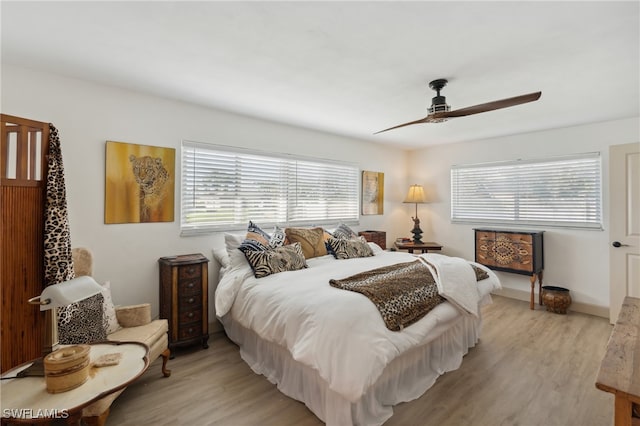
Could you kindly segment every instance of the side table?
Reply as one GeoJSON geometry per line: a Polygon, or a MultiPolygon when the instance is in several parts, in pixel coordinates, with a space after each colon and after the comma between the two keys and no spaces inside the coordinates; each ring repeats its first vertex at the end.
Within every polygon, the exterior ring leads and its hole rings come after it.
{"type": "Polygon", "coordinates": [[[421,250],[421,253],[428,253],[428,251],[439,251],[443,248],[439,243],[433,242],[426,242],[416,243],[412,242],[402,243],[396,242],[395,247],[399,250],[406,250],[410,253],[412,253],[416,250],[421,250]]]}
{"type": "Polygon", "coordinates": [[[92,365],[89,371],[88,380],[79,387],[65,392],[53,394],[47,392],[45,377],[37,377],[31,376],[22,378],[6,379],[29,367],[33,361],[24,364],[6,372],[0,384],[0,399],[2,410],[1,416],[2,422],[31,423],[48,423],[55,419],[65,419],[68,425],[80,425],[83,408],[125,387],[142,375],[149,365],[147,345],[137,342],[104,342],[90,345],[90,362],[93,363],[99,356],[116,352],[123,354],[120,362],[116,365],[97,368],[92,365]]]}

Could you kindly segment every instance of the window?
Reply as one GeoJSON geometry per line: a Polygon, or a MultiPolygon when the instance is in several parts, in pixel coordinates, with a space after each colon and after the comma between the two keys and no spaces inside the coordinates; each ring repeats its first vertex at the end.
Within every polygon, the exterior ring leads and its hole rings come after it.
{"type": "Polygon", "coordinates": [[[545,159],[522,160],[493,163],[453,166],[451,172],[451,216],[453,222],[474,222],[588,228],[602,229],[601,188],[601,160],[598,152],[545,159]]]}
{"type": "Polygon", "coordinates": [[[182,141],[182,166],[181,229],[183,235],[245,228],[249,219],[261,225],[285,224],[290,225],[315,225],[344,223],[357,223],[359,216],[359,169],[352,164],[282,155],[265,154],[252,151],[188,141],[182,141]]]}

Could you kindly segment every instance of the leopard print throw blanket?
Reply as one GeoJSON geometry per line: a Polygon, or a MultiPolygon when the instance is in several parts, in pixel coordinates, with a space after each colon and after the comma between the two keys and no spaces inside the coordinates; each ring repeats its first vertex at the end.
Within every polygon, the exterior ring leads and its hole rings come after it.
{"type": "MultiPolygon", "coordinates": [[[[330,279],[330,285],[336,288],[361,293],[372,301],[379,311],[388,329],[392,331],[399,331],[419,320],[438,305],[446,300],[438,292],[438,288],[428,267],[418,260],[410,262],[395,264],[363,272],[344,279],[330,279]]],[[[485,272],[473,265],[478,280],[489,277],[485,272]]]]}

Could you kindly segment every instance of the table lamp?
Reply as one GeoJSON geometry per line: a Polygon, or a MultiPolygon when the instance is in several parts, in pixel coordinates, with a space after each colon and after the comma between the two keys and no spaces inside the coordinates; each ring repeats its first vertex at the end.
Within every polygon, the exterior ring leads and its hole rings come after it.
{"type": "MultiPolygon", "coordinates": [[[[66,306],[85,299],[101,292],[102,288],[92,277],[86,276],[82,276],[62,283],[48,286],[44,289],[41,295],[27,300],[31,304],[35,304],[40,306],[40,311],[48,311],[45,323],[45,335],[43,347],[43,356],[55,350],[58,345],[57,318],[57,308],[66,306]]],[[[44,376],[44,371],[43,358],[39,358],[29,367],[18,373],[17,377],[36,376],[44,376]]]]}
{"type": "Polygon", "coordinates": [[[423,186],[415,184],[410,187],[406,198],[402,203],[415,203],[416,215],[412,218],[414,222],[414,226],[411,231],[413,234],[413,242],[416,244],[422,244],[421,235],[423,232],[420,228],[420,221],[417,214],[417,204],[425,203],[427,202],[424,191],[423,186]]]}

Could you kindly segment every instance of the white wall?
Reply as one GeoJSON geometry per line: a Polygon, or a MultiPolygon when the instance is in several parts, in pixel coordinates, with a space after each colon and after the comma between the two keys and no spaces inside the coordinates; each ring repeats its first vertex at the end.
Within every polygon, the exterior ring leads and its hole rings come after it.
{"type": "MultiPolygon", "coordinates": [[[[602,156],[603,174],[603,199],[604,231],[573,230],[539,227],[530,227],[525,229],[545,229],[544,239],[545,263],[543,285],[554,285],[569,288],[574,302],[609,308],[609,214],[608,175],[609,166],[608,146],[639,141],[640,120],[635,118],[511,136],[454,144],[435,146],[411,152],[409,162],[413,175],[408,179],[427,184],[436,201],[421,208],[422,227],[428,239],[437,241],[444,245],[446,254],[474,259],[474,234],[472,229],[483,224],[473,225],[452,224],[450,220],[450,169],[453,164],[464,164],[524,158],[535,158],[585,152],[600,152],[602,156]]],[[[510,273],[498,273],[505,288],[526,291],[530,290],[529,277],[510,273]]]]}
{"type": "MultiPolygon", "coordinates": [[[[53,123],[59,130],[62,142],[73,245],[91,247],[96,257],[94,274],[99,281],[111,280],[115,304],[152,302],[154,316],[158,314],[158,257],[199,252],[211,259],[211,247],[222,247],[222,234],[199,237],[179,237],[179,160],[176,165],[176,221],[171,223],[104,225],[105,140],[176,148],[178,159],[181,140],[185,139],[357,162],[362,169],[385,173],[385,214],[381,216],[361,216],[359,230],[369,229],[386,230],[389,245],[397,236],[408,236],[412,225],[413,208],[401,203],[410,183],[423,184],[436,201],[418,208],[425,240],[437,241],[444,245],[444,253],[473,259],[473,226],[450,224],[450,166],[454,164],[537,157],[599,150],[603,157],[605,231],[586,231],[546,229],[544,283],[570,288],[575,302],[607,308],[609,303],[608,158],[608,145],[639,141],[640,122],[637,118],[457,144],[436,146],[408,152],[363,141],[282,125],[78,80],[13,67],[2,64],[1,113],[53,123]]],[[[529,291],[529,277],[500,272],[504,287],[524,291],[529,291]]],[[[210,297],[213,301],[213,286],[218,274],[212,265],[210,297]]],[[[211,302],[210,320],[214,319],[211,302]]]]}
{"type": "MultiPolygon", "coordinates": [[[[213,261],[210,250],[215,246],[223,246],[222,233],[199,237],[179,237],[180,143],[184,139],[355,162],[363,169],[385,173],[385,194],[384,215],[362,216],[357,230],[373,229],[386,231],[389,239],[406,232],[409,227],[406,206],[401,203],[406,190],[406,152],[366,142],[273,123],[78,80],[2,65],[2,113],[52,123],[58,128],[62,143],[71,229],[72,245],[90,247],[95,255],[94,275],[98,281],[110,280],[115,304],[125,304],[151,302],[154,316],[159,312],[158,258],[175,254],[202,253],[213,261]],[[105,145],[106,140],[176,148],[176,222],[104,225],[105,145]]],[[[210,321],[213,321],[213,301],[217,270],[210,266],[210,321]]]]}

